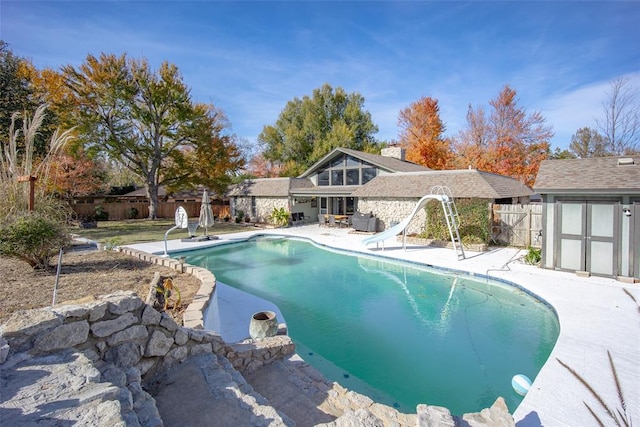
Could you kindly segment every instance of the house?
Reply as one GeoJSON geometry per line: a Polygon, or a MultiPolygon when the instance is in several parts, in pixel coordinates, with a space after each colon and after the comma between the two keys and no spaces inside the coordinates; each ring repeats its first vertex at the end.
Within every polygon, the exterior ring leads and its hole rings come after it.
{"type": "MultiPolygon", "coordinates": [[[[530,188],[511,178],[475,170],[437,171],[406,161],[403,148],[395,147],[384,149],[380,155],[342,148],[334,149],[297,178],[268,178],[248,180],[231,188],[227,195],[231,198],[231,212],[244,211],[253,221],[268,222],[273,208],[283,208],[292,213],[302,214],[306,220],[316,222],[319,214],[352,215],[357,212],[372,212],[378,219],[378,226],[381,230],[409,215],[418,200],[437,185],[449,187],[456,198],[481,198],[490,202],[527,203],[529,196],[533,194],[530,188]]],[[[417,215],[408,228],[408,232],[419,232],[424,224],[424,216],[417,215]]]]}
{"type": "Polygon", "coordinates": [[[543,203],[543,230],[542,267],[623,279],[640,278],[640,155],[621,158],[612,157],[560,160],[547,160],[542,162],[533,189],[542,196],[543,203]]]}

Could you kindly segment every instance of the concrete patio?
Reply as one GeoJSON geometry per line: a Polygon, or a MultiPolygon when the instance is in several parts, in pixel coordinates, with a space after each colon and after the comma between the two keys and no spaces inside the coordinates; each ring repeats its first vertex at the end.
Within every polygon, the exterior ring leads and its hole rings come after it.
{"type": "MultiPolygon", "coordinates": [[[[468,252],[466,260],[458,261],[453,250],[440,248],[410,245],[404,251],[401,243],[392,239],[385,241],[385,250],[362,246],[361,242],[367,235],[350,233],[349,229],[319,227],[314,224],[282,229],[267,229],[249,228],[239,233],[220,235],[218,240],[198,243],[184,243],[177,240],[168,241],[169,252],[225,243],[245,239],[256,234],[275,234],[309,238],[321,245],[356,252],[415,262],[476,275],[507,280],[534,293],[551,305],[557,312],[561,328],[560,335],[551,355],[533,383],[529,393],[513,414],[518,426],[584,426],[597,424],[583,403],[590,405],[606,424],[611,421],[588,390],[556,360],[562,360],[582,376],[614,411],[621,408],[607,354],[611,353],[626,400],[627,413],[633,421],[640,419],[640,362],[640,307],[624,290],[640,302],[640,285],[624,283],[611,279],[595,277],[580,277],[572,273],[545,270],[522,263],[520,259],[526,252],[513,248],[496,248],[484,253],[468,252]]],[[[144,244],[130,245],[136,249],[161,255],[164,251],[164,241],[144,244]]],[[[222,302],[233,307],[242,305],[247,310],[248,299],[222,302]]],[[[246,328],[244,318],[237,322],[240,328],[246,328]]],[[[233,320],[225,319],[227,323],[233,324],[233,320]]],[[[215,235],[215,225],[210,231],[215,235]]]]}

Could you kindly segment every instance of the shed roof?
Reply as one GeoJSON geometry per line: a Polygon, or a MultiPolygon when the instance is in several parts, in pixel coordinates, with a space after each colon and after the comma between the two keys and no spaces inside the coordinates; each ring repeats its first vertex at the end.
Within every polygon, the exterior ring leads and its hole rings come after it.
{"type": "Polygon", "coordinates": [[[289,196],[291,190],[313,187],[313,183],[309,179],[301,178],[281,177],[283,178],[262,178],[246,180],[241,183],[231,187],[228,193],[229,197],[238,196],[285,197],[289,196]]]}
{"type": "Polygon", "coordinates": [[[457,198],[471,198],[494,199],[528,196],[534,194],[531,189],[516,179],[478,170],[447,170],[445,171],[434,171],[407,173],[401,173],[378,176],[359,189],[353,192],[354,197],[386,197],[408,198],[421,197],[431,192],[431,188],[435,186],[446,186],[450,189],[453,196],[457,198]]]}
{"type": "Polygon", "coordinates": [[[393,172],[408,172],[427,171],[431,169],[421,165],[391,157],[368,153],[352,149],[337,147],[313,165],[302,174],[299,176],[302,178],[310,176],[328,161],[343,153],[358,158],[365,161],[386,171],[393,172]]]}
{"type": "Polygon", "coordinates": [[[640,194],[640,156],[629,156],[624,158],[614,157],[556,160],[546,160],[542,162],[535,181],[534,190],[540,194],[561,193],[579,193],[583,194],[590,193],[610,193],[640,194]]]}

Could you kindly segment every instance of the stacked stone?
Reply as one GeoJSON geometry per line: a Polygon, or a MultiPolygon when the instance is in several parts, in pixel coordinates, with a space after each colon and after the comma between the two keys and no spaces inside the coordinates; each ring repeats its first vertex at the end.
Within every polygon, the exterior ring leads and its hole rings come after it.
{"type": "MultiPolygon", "coordinates": [[[[120,419],[126,425],[162,425],[153,398],[142,389],[143,378],[151,378],[192,356],[211,353],[230,358],[229,369],[232,365],[244,370],[254,369],[294,351],[294,345],[288,336],[274,337],[255,344],[249,343],[239,346],[227,346],[219,335],[206,330],[181,327],[168,315],[158,312],[131,292],[120,291],[85,304],[59,306],[49,309],[30,310],[14,313],[0,329],[0,372],[3,384],[19,383],[18,371],[34,364],[51,366],[68,365],[70,360],[78,361],[80,367],[51,371],[49,377],[59,377],[60,382],[48,384],[46,388],[59,391],[58,399],[71,399],[70,390],[80,395],[91,389],[102,390],[91,394],[92,398],[81,404],[85,409],[51,415],[80,422],[80,417],[92,419],[89,415],[105,410],[104,405],[112,405],[113,412],[108,425],[117,425],[120,419]],[[92,372],[79,375],[82,380],[74,379],[74,372],[92,372]],[[76,388],[69,386],[69,382],[77,384],[76,388]],[[96,387],[103,383],[108,385],[96,387]]],[[[18,396],[14,402],[1,404],[29,411],[29,405],[18,396]]],[[[53,397],[35,393],[49,403],[53,397]]],[[[0,420],[7,421],[2,414],[0,420]]]]}

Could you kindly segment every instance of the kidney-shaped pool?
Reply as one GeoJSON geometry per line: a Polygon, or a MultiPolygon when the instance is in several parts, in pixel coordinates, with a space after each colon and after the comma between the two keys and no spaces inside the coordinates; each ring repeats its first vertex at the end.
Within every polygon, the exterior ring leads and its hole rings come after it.
{"type": "Polygon", "coordinates": [[[515,411],[522,398],[512,389],[511,380],[515,374],[524,374],[533,380],[547,359],[559,335],[559,323],[553,310],[541,301],[511,285],[441,271],[419,265],[325,249],[300,239],[260,237],[246,241],[180,253],[190,264],[205,267],[214,273],[218,281],[276,303],[286,320],[289,334],[295,343],[299,354],[331,380],[405,412],[414,412],[418,403],[448,407],[454,415],[477,411],[492,405],[498,396],[504,397],[511,412],[515,411]]]}

